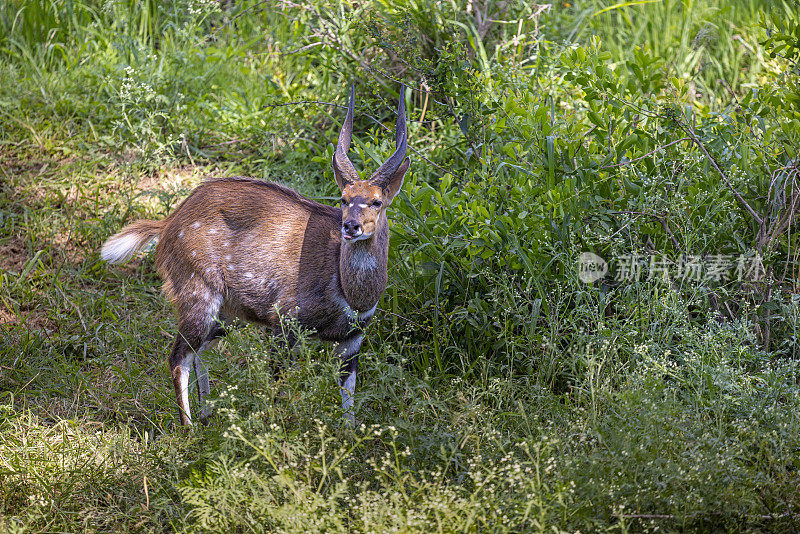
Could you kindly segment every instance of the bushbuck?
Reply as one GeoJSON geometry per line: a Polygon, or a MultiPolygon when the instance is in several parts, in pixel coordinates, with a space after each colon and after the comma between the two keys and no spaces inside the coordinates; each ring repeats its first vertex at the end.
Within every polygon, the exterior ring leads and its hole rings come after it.
{"type": "Polygon", "coordinates": [[[367,180],[362,180],[347,154],[351,143],[356,89],[351,87],[347,113],[332,159],[333,172],[341,194],[341,207],[332,207],[315,202],[286,187],[251,178],[211,178],[195,189],[170,216],[160,221],[138,220],[108,239],[102,247],[101,258],[112,263],[121,263],[156,239],[155,264],[164,282],[164,291],[176,308],[178,332],[169,358],[169,362],[182,425],[192,425],[188,393],[190,372],[194,366],[201,409],[200,420],[205,423],[209,414],[203,400],[210,392],[209,376],[200,355],[224,337],[233,320],[241,320],[261,324],[277,335],[281,332],[281,314],[289,315],[323,341],[335,342],[335,350],[341,359],[339,382],[346,423],[354,425],[353,400],[363,330],[373,316],[387,282],[389,231],[386,210],[400,189],[409,166],[403,86],[401,90],[395,131],[396,151],[367,180]]]}

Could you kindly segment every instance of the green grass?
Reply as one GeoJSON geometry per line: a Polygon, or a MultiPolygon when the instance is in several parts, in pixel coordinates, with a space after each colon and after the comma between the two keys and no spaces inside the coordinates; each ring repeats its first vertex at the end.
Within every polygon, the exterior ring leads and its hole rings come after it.
{"type": "Polygon", "coordinates": [[[281,531],[416,532],[795,531],[800,527],[798,318],[796,226],[777,237],[765,260],[774,270],[770,294],[734,284],[582,284],[573,276],[578,252],[677,251],[657,218],[619,216],[624,211],[650,212],[673,225],[677,245],[693,254],[750,251],[757,230],[700,152],[683,145],[646,157],[677,129],[669,109],[694,109],[698,134],[755,208],[783,213],[764,188],[779,174],[791,185],[790,141],[800,134],[792,106],[791,64],[765,50],[760,15],[773,10],[791,19],[791,5],[760,2],[663,2],[615,8],[600,2],[557,3],[534,19],[527,4],[320,2],[283,6],[245,1],[222,13],[210,2],[157,3],[45,0],[0,5],[0,76],[15,83],[0,83],[0,532],[281,531]],[[149,255],[118,268],[101,262],[97,253],[104,239],[135,218],[163,218],[207,175],[247,175],[282,182],[325,202],[337,193],[328,165],[341,114],[347,83],[358,79],[360,117],[354,159],[368,168],[389,153],[395,78],[417,87],[422,71],[445,89],[431,98],[408,92],[413,169],[391,214],[394,230],[389,287],[364,344],[356,401],[357,429],[342,428],[335,360],[329,348],[302,335],[297,362],[276,381],[271,374],[271,340],[252,326],[235,331],[209,358],[215,415],[208,427],[181,429],[166,361],[176,326],[149,255]],[[634,75],[634,45],[652,51],[650,92],[634,75]],[[742,102],[754,87],[764,96],[766,111],[742,102]],[[598,126],[587,118],[589,108],[618,126],[598,126]],[[626,155],[642,165],[608,170],[626,155]],[[594,76],[602,62],[619,78],[594,76]],[[633,119],[632,106],[659,116],[633,119]],[[569,76],[591,71],[585,85],[569,76]],[[639,141],[622,146],[634,130],[639,141]]]}

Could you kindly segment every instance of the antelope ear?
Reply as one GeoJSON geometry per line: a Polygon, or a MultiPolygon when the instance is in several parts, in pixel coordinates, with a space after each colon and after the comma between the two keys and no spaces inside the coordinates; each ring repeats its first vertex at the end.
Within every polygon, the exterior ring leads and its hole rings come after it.
{"type": "Polygon", "coordinates": [[[387,205],[392,202],[393,199],[400,190],[403,183],[404,177],[410,166],[410,158],[407,157],[398,167],[390,177],[381,183],[375,184],[380,186],[386,196],[387,205]]]}

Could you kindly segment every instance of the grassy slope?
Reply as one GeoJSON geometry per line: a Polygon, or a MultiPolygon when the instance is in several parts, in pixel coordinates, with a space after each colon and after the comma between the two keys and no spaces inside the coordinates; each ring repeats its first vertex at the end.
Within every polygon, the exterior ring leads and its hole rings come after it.
{"type": "MultiPolygon", "coordinates": [[[[572,327],[584,320],[602,326],[603,337],[579,336],[568,346],[554,344],[559,363],[588,379],[548,387],[529,377],[503,373],[479,363],[469,380],[412,366],[403,334],[385,313],[371,329],[362,363],[357,411],[365,427],[353,433],[340,428],[334,362],[326,347],[304,342],[299,362],[277,384],[269,377],[266,345],[254,329],[239,330],[210,360],[218,414],[210,427],[186,432],[178,429],[165,360],[175,325],[148,257],[115,269],[101,263],[96,253],[103,239],[134,217],[162,217],[206,174],[249,174],[283,181],[318,199],[334,194],[334,187],[311,157],[321,155],[334,136],[336,114],[314,108],[263,110],[270,100],[338,99],[337,71],[356,64],[343,42],[344,56],[276,55],[272,46],[294,49],[314,27],[307,17],[297,36],[280,12],[240,21],[235,33],[208,44],[196,19],[189,20],[154,52],[112,35],[132,36],[157,16],[118,2],[115,13],[96,8],[98,24],[62,18],[52,24],[70,26],[77,37],[62,49],[32,46],[38,36],[21,34],[2,60],[2,77],[19,81],[0,88],[0,227],[0,531],[281,530],[512,531],[707,528],[789,530],[797,528],[798,392],[794,361],[773,361],[756,347],[746,323],[690,325],[676,296],[657,287],[641,289],[647,315],[636,335],[605,317],[591,297],[572,327]],[[664,349],[678,335],[686,349],[678,364],[664,349]],[[268,45],[251,46],[250,38],[272,30],[268,45]]],[[[579,23],[598,8],[588,3],[570,10],[557,5],[547,22],[554,39],[602,33],[617,56],[633,43],[659,43],[662,12],[611,13],[604,22],[618,24],[619,43],[603,33],[602,22],[579,23]]],[[[668,43],[691,50],[687,39],[717,15],[703,3],[668,43]]],[[[734,5],[746,41],[758,3],[734,5]]],[[[721,69],[743,60],[754,77],[758,61],[734,57],[740,46],[715,56],[721,69]]],[[[719,90],[712,77],[697,76],[699,93],[719,90]]],[[[663,54],[684,58],[673,67],[686,69],[692,58],[664,48],[663,54]]],[[[570,301],[577,291],[568,287],[553,302],[570,301]]],[[[441,145],[454,133],[442,123],[441,145]]],[[[48,3],[34,19],[48,20],[48,3]]]]}

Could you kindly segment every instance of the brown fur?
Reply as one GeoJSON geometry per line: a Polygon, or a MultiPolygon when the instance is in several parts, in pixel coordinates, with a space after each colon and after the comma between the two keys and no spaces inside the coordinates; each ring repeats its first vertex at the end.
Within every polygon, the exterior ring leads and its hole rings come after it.
{"type": "Polygon", "coordinates": [[[179,316],[199,315],[196,319],[201,320],[214,296],[224,298],[221,310],[224,316],[263,324],[278,333],[280,326],[276,305],[281,312],[297,316],[303,326],[315,330],[322,340],[337,341],[347,338],[353,329],[341,311],[343,300],[356,312],[368,311],[378,302],[387,282],[388,230],[384,209],[378,225],[371,221],[376,233],[370,239],[342,245],[341,228],[342,211],[307,199],[280,185],[240,178],[212,180],[198,187],[171,216],[164,220],[160,240],[156,250],[156,266],[164,281],[164,290],[177,307],[179,316]],[[365,255],[374,258],[374,268],[360,269],[353,259],[365,255]]]}

